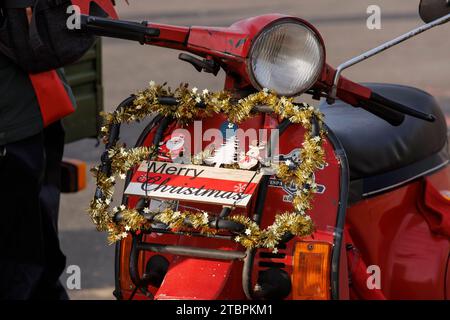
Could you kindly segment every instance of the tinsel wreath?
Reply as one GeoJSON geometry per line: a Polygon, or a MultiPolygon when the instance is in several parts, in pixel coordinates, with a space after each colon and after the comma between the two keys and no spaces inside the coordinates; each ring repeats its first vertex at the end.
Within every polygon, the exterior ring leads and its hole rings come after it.
{"type": "MultiPolygon", "coordinates": [[[[286,231],[298,236],[309,236],[314,230],[314,223],[306,213],[311,207],[312,198],[316,188],[314,181],[314,172],[324,165],[324,151],[322,144],[325,133],[322,128],[323,118],[322,114],[314,108],[304,103],[295,105],[292,98],[280,97],[266,89],[236,101],[230,93],[225,91],[211,92],[205,89],[200,93],[197,88],[189,89],[187,85],[182,85],[174,91],[164,85],[158,85],[151,81],[149,87],[137,94],[132,105],[124,107],[112,113],[103,113],[104,125],[101,130],[104,141],[106,144],[111,125],[140,120],[151,114],[157,113],[174,118],[182,125],[198,119],[206,118],[218,113],[225,115],[231,123],[239,123],[253,116],[255,107],[259,105],[269,106],[281,119],[289,119],[291,123],[300,124],[306,129],[299,162],[288,161],[271,165],[282,182],[287,184],[294,183],[299,187],[293,199],[294,211],[277,214],[272,225],[262,230],[256,223],[246,216],[240,215],[230,215],[227,219],[241,223],[245,226],[245,232],[235,236],[234,240],[247,248],[265,247],[275,250],[286,231]],[[159,102],[159,97],[175,97],[179,105],[164,105],[159,102]],[[318,137],[312,135],[312,117],[317,118],[320,128],[318,137]]],[[[165,224],[173,230],[189,232],[195,231],[204,234],[211,234],[218,231],[209,228],[207,223],[215,217],[206,212],[176,211],[169,208],[159,212],[150,212],[149,207],[139,211],[123,205],[110,209],[116,177],[124,179],[128,171],[145,160],[153,160],[158,152],[155,146],[126,149],[120,145],[116,145],[109,149],[108,154],[111,165],[111,175],[104,175],[97,166],[92,170],[102,197],[91,201],[88,211],[98,230],[108,232],[110,244],[126,237],[131,232],[139,232],[150,229],[153,222],[157,221],[165,224]],[[118,222],[115,218],[118,214],[122,217],[118,222]]],[[[202,163],[203,155],[194,155],[195,163],[202,163]]]]}

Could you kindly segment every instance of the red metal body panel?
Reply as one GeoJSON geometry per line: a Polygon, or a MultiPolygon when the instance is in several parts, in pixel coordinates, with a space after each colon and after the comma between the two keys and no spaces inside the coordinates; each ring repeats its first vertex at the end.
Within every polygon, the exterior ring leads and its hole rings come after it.
{"type": "Polygon", "coordinates": [[[265,28],[275,22],[286,20],[290,20],[297,21],[306,25],[316,32],[323,45],[323,41],[317,29],[312,25],[306,21],[299,18],[280,14],[268,14],[245,19],[237,22],[228,27],[203,27],[195,26],[191,27],[187,47],[188,51],[192,50],[196,52],[201,52],[216,57],[231,58],[229,57],[247,58],[253,39],[265,28]]]}
{"type": "Polygon", "coordinates": [[[450,299],[450,254],[449,257],[447,265],[446,283],[445,288],[446,288],[445,297],[446,300],[450,299]]]}
{"type": "Polygon", "coordinates": [[[349,267],[347,262],[346,249],[347,251],[345,244],[346,242],[345,233],[342,234],[343,237],[342,241],[343,245],[341,247],[340,257],[339,274],[339,299],[342,300],[349,300],[350,298],[349,279],[349,273],[348,271],[349,267]]]}
{"type": "MultiPolygon", "coordinates": [[[[242,262],[226,261],[175,256],[166,275],[163,283],[157,292],[155,298],[160,299],[207,300],[230,299],[245,299],[239,276],[234,271],[242,268],[242,262]],[[238,284],[233,290],[226,289],[234,282],[238,284]]],[[[178,245],[182,245],[225,250],[239,250],[238,246],[228,241],[220,241],[212,239],[197,238],[193,237],[191,238],[183,236],[179,240],[178,245]]]]}
{"type": "Polygon", "coordinates": [[[213,28],[197,27],[193,26],[191,29],[191,33],[189,36],[188,49],[197,52],[205,52],[214,54],[214,56],[226,58],[246,58],[250,45],[249,34],[242,30],[231,27],[227,28],[213,28]]]}
{"type": "MultiPolygon", "coordinates": [[[[364,86],[360,84],[354,82],[342,76],[341,76],[338,83],[337,92],[337,97],[341,100],[347,103],[356,106],[360,100],[366,101],[370,99],[372,93],[371,89],[364,86]]],[[[336,71],[334,68],[326,64],[322,71],[321,77],[315,85],[314,87],[328,93],[333,84],[333,82],[336,71]]]]}
{"type": "MultiPolygon", "coordinates": [[[[347,215],[347,227],[366,265],[378,265],[381,270],[382,290],[387,299],[445,299],[446,271],[450,249],[449,239],[441,235],[433,234],[418,208],[418,204],[423,198],[423,178],[412,183],[388,193],[361,202],[349,208],[347,215]]],[[[430,180],[443,190],[450,190],[450,167],[431,175],[430,180]]]]}
{"type": "Polygon", "coordinates": [[[160,31],[160,36],[156,38],[152,38],[152,41],[146,44],[159,46],[173,49],[182,50],[186,50],[186,44],[190,31],[190,27],[177,26],[162,24],[150,23],[148,26],[152,28],[158,28],[160,31]]]}

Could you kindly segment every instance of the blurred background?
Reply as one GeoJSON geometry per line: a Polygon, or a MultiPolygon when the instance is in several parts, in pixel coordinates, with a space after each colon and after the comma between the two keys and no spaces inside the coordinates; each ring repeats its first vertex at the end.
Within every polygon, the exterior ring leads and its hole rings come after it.
{"type": "MultiPolygon", "coordinates": [[[[122,0],[117,0],[117,10],[121,19],[183,25],[227,26],[241,19],[265,13],[282,13],[301,17],[313,23],[323,35],[327,49],[327,63],[335,66],[348,59],[397,36],[421,24],[418,14],[418,0],[266,0],[173,0],[165,1],[129,0],[130,6],[122,0]],[[381,9],[381,30],[368,30],[366,23],[369,15],[366,11],[369,5],[378,5],[381,9]]],[[[167,49],[140,45],[136,43],[112,39],[104,39],[102,43],[103,80],[105,109],[110,112],[125,98],[138,90],[145,88],[150,80],[160,83],[166,82],[174,88],[184,81],[201,89],[217,90],[222,88],[224,76],[221,72],[217,77],[195,71],[192,66],[177,59],[178,52],[167,49]]],[[[355,81],[398,83],[422,88],[438,98],[447,114],[450,113],[450,25],[444,25],[423,34],[384,53],[346,71],[344,75],[355,81]]],[[[61,201],[59,228],[62,248],[67,257],[67,265],[78,265],[81,269],[81,290],[68,290],[71,299],[113,299],[114,273],[114,247],[107,244],[106,235],[96,231],[85,211],[94,192],[94,180],[89,176],[87,189],[75,194],[63,194],[61,201]]],[[[96,140],[86,139],[66,145],[65,156],[86,161],[90,167],[98,163],[103,147],[96,140]]],[[[148,121],[124,127],[121,138],[131,146],[148,121]]],[[[62,280],[64,285],[68,275],[64,273],[62,280]]],[[[116,190],[120,195],[121,185],[116,190]]]]}

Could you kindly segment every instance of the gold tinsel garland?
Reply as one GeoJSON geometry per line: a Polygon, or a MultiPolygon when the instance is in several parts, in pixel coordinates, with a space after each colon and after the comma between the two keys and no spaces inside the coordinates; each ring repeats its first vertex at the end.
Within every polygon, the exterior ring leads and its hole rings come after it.
{"type": "MultiPolygon", "coordinates": [[[[282,119],[288,119],[293,123],[301,124],[306,130],[299,163],[287,162],[278,164],[275,168],[277,177],[285,184],[295,183],[299,188],[293,198],[294,211],[277,214],[272,225],[263,230],[247,216],[237,215],[230,216],[226,219],[244,224],[245,229],[243,233],[235,237],[235,241],[247,248],[265,247],[275,249],[285,232],[300,236],[310,235],[314,229],[314,224],[306,211],[311,209],[312,196],[316,189],[314,181],[314,172],[324,165],[324,151],[322,145],[324,131],[320,129],[320,135],[312,137],[312,116],[316,117],[322,129],[322,114],[307,104],[294,104],[293,99],[284,97],[279,98],[275,93],[264,90],[239,100],[235,101],[230,93],[223,91],[211,93],[204,89],[201,95],[195,87],[191,91],[186,84],[173,91],[164,86],[150,82],[150,86],[145,90],[137,94],[132,106],[127,106],[111,113],[103,113],[105,123],[101,130],[105,144],[112,125],[140,120],[151,114],[156,113],[172,117],[183,124],[201,118],[209,117],[217,113],[223,113],[231,123],[239,123],[251,117],[253,108],[258,105],[268,105],[282,119]],[[159,97],[175,97],[179,103],[177,106],[159,104],[159,97]],[[201,102],[202,108],[197,107],[201,102]]],[[[98,166],[92,169],[97,185],[102,195],[101,199],[92,200],[88,211],[98,230],[108,232],[111,243],[126,237],[129,233],[152,228],[147,218],[149,214],[153,221],[162,222],[172,229],[189,232],[193,230],[205,234],[211,234],[218,231],[208,228],[210,217],[207,212],[175,211],[171,209],[165,209],[161,212],[151,212],[147,207],[141,211],[127,208],[123,205],[110,209],[116,178],[124,179],[128,171],[145,160],[152,159],[156,154],[157,150],[155,146],[126,149],[122,146],[116,145],[107,151],[111,165],[111,172],[109,176],[101,172],[98,166]],[[119,222],[114,219],[118,213],[121,217],[119,222]]],[[[202,155],[193,155],[193,161],[197,164],[202,163],[202,155]]]]}

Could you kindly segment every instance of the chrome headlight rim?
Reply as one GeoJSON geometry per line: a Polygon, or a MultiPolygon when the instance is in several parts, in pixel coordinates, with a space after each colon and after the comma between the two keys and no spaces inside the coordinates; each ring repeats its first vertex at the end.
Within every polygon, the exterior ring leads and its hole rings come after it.
{"type": "MultiPolygon", "coordinates": [[[[246,67],[248,76],[250,81],[254,88],[260,90],[267,89],[271,90],[271,88],[266,88],[259,83],[254,74],[252,66],[252,62],[254,55],[255,45],[260,37],[266,32],[272,28],[284,24],[295,24],[300,25],[308,29],[315,38],[319,46],[321,53],[320,67],[315,75],[311,79],[309,87],[303,90],[290,94],[282,94],[283,96],[292,97],[298,96],[308,91],[319,79],[325,67],[326,63],[326,50],[323,38],[317,29],[313,25],[306,21],[302,19],[293,17],[284,17],[286,18],[281,18],[270,23],[265,26],[253,37],[252,41],[246,61],[246,67]]],[[[279,91],[276,93],[280,95],[279,91]]]]}

